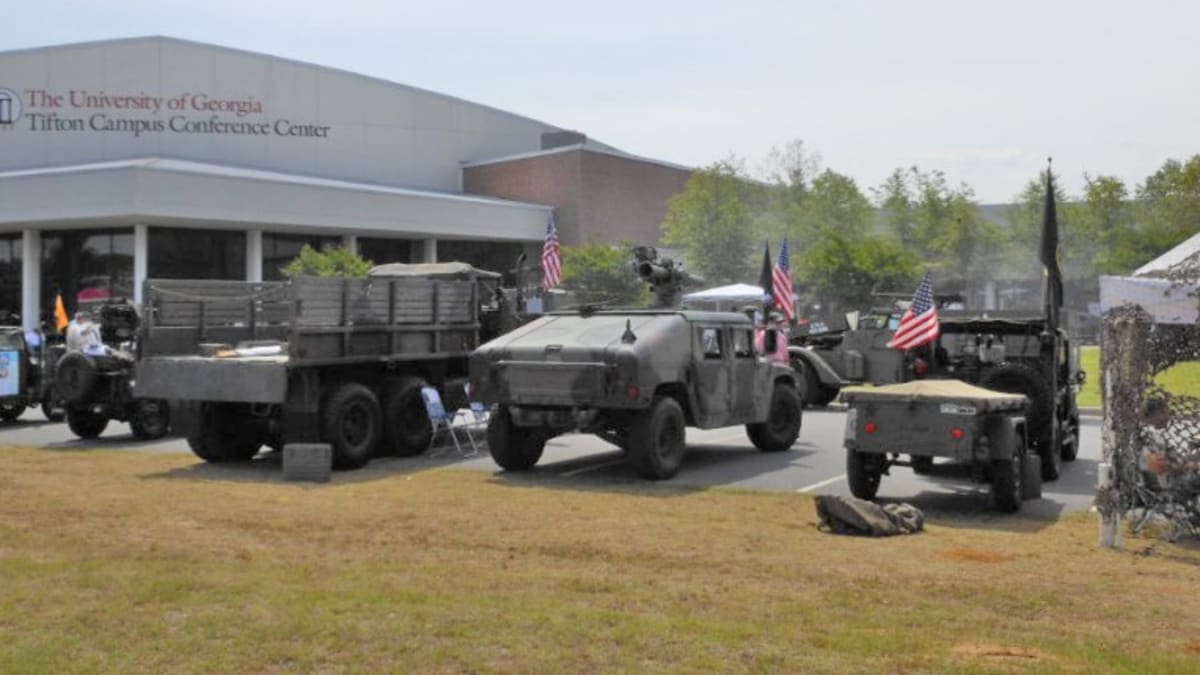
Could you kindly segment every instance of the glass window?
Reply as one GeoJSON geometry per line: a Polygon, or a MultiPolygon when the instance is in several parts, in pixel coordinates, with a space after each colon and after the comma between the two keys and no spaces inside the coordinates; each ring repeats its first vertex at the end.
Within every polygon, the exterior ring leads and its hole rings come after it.
{"type": "Polygon", "coordinates": [[[61,292],[68,313],[113,301],[131,300],[133,296],[133,228],[102,230],[47,231],[42,234],[41,304],[44,319],[52,315],[55,296],[61,292]]]}
{"type": "Polygon", "coordinates": [[[721,334],[719,329],[715,327],[703,327],[699,329],[702,352],[705,359],[720,359],[722,354],[721,341],[721,334]]]}
{"type": "Polygon", "coordinates": [[[154,227],[149,229],[147,272],[148,278],[181,279],[211,279],[240,280],[245,279],[246,267],[246,232],[234,231],[168,228],[154,227]]]}
{"type": "Polygon", "coordinates": [[[743,358],[753,358],[755,355],[753,348],[752,331],[749,330],[735,329],[733,333],[734,341],[734,352],[736,357],[743,358]]]}
{"type": "Polygon", "coordinates": [[[264,233],[262,238],[263,256],[262,276],[264,281],[276,281],[285,279],[281,269],[298,256],[300,251],[306,244],[317,250],[323,250],[341,245],[342,239],[338,237],[311,235],[299,235],[264,233]]]}
{"type": "Polygon", "coordinates": [[[391,263],[408,263],[412,261],[412,252],[415,241],[406,239],[365,238],[361,237],[358,240],[359,253],[361,257],[370,261],[375,265],[379,265],[391,263]]]}
{"type": "Polygon", "coordinates": [[[454,261],[468,262],[478,268],[503,274],[507,284],[514,284],[513,273],[518,258],[525,249],[524,244],[517,242],[506,242],[467,240],[437,240],[437,256],[439,261],[449,262],[454,261]]]}
{"type": "Polygon", "coordinates": [[[6,235],[0,235],[0,325],[6,324],[13,325],[19,323],[22,306],[22,267],[21,258],[22,238],[20,234],[6,235]]]}

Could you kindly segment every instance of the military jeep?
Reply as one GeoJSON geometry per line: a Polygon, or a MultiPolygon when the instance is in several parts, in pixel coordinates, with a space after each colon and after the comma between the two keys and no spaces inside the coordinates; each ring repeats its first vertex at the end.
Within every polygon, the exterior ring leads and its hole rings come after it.
{"type": "Polygon", "coordinates": [[[686,451],[685,427],[712,428],[744,423],[751,442],[763,452],[788,450],[798,437],[802,416],[797,374],[790,367],[766,361],[755,353],[752,321],[738,313],[665,310],[623,311],[589,311],[586,307],[578,313],[552,313],[481,346],[471,354],[469,368],[472,385],[482,402],[497,405],[486,432],[491,456],[506,471],[527,471],[539,462],[548,438],[574,431],[593,433],[626,451],[639,476],[652,480],[670,479],[677,471],[686,451]]]}

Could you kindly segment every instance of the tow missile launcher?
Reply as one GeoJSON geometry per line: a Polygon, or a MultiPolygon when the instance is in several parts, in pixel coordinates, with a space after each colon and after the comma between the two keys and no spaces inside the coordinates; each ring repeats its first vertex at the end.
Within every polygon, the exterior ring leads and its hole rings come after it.
{"type": "Polygon", "coordinates": [[[655,297],[653,307],[657,309],[679,309],[682,299],[683,287],[703,284],[703,279],[684,270],[682,264],[667,258],[659,258],[656,248],[649,246],[638,246],[633,249],[634,260],[632,266],[639,278],[651,285],[655,297]]]}

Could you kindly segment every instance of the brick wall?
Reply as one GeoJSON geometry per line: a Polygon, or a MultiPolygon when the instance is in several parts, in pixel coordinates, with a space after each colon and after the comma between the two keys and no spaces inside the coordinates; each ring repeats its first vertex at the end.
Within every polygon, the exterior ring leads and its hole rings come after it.
{"type": "Polygon", "coordinates": [[[657,244],[661,235],[659,226],[666,212],[667,199],[682,190],[690,175],[689,171],[651,162],[577,149],[471,167],[463,170],[463,192],[554,206],[562,243],[575,246],[589,239],[601,242],[631,241],[643,244],[657,244]]]}

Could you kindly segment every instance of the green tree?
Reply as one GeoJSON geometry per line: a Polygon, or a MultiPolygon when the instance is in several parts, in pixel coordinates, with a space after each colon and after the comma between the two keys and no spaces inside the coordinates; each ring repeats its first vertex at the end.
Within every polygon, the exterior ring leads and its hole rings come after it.
{"type": "Polygon", "coordinates": [[[799,213],[795,238],[805,242],[836,232],[847,235],[852,239],[870,235],[875,216],[873,207],[852,178],[826,169],[814,177],[805,202],[799,213]]]}
{"type": "MultiPolygon", "coordinates": [[[[1073,213],[1079,236],[1072,239],[1073,246],[1068,259],[1081,277],[1090,277],[1105,274],[1124,274],[1142,264],[1134,219],[1134,205],[1130,202],[1128,190],[1121,179],[1111,176],[1093,176],[1084,174],[1085,185],[1083,198],[1073,213]]],[[[1066,274],[1071,275],[1072,269],[1067,269],[1066,274]]]]}
{"type": "Polygon", "coordinates": [[[373,264],[370,260],[364,259],[355,252],[345,247],[337,247],[319,252],[306,244],[297,257],[283,267],[283,273],[289,277],[305,275],[324,277],[344,276],[349,277],[365,277],[373,264]]]}
{"type": "Polygon", "coordinates": [[[762,199],[763,190],[750,182],[736,160],[726,160],[693,172],[684,190],[669,200],[667,213],[662,224],[664,244],[680,249],[692,268],[711,284],[731,283],[756,278],[753,265],[758,228],[754,216],[756,204],[762,199]]]}
{"type": "Polygon", "coordinates": [[[1200,155],[1194,155],[1185,162],[1172,159],[1166,161],[1160,169],[1146,179],[1137,189],[1137,198],[1139,205],[1137,212],[1138,227],[1137,240],[1142,246],[1136,253],[1141,259],[1134,264],[1140,265],[1154,258],[1200,230],[1200,155]]]}
{"type": "Polygon", "coordinates": [[[647,285],[640,281],[631,266],[631,244],[613,245],[590,242],[580,246],[566,246],[562,247],[563,271],[562,287],[574,291],[579,301],[587,303],[606,302],[616,306],[642,306],[646,304],[649,294],[647,285]]]}
{"type": "Polygon", "coordinates": [[[939,171],[925,172],[914,166],[906,170],[896,169],[873,194],[880,208],[884,230],[908,251],[927,261],[934,272],[937,286],[944,289],[957,288],[968,291],[979,288],[987,277],[987,268],[1000,234],[997,228],[981,217],[970,186],[962,184],[955,188],[950,187],[943,173],[939,171]]]}
{"type": "Polygon", "coordinates": [[[833,316],[849,310],[868,307],[875,302],[873,297],[875,293],[915,287],[917,272],[917,257],[890,237],[878,235],[855,236],[850,233],[834,230],[807,244],[799,254],[796,276],[806,302],[824,305],[827,315],[833,316]]]}

